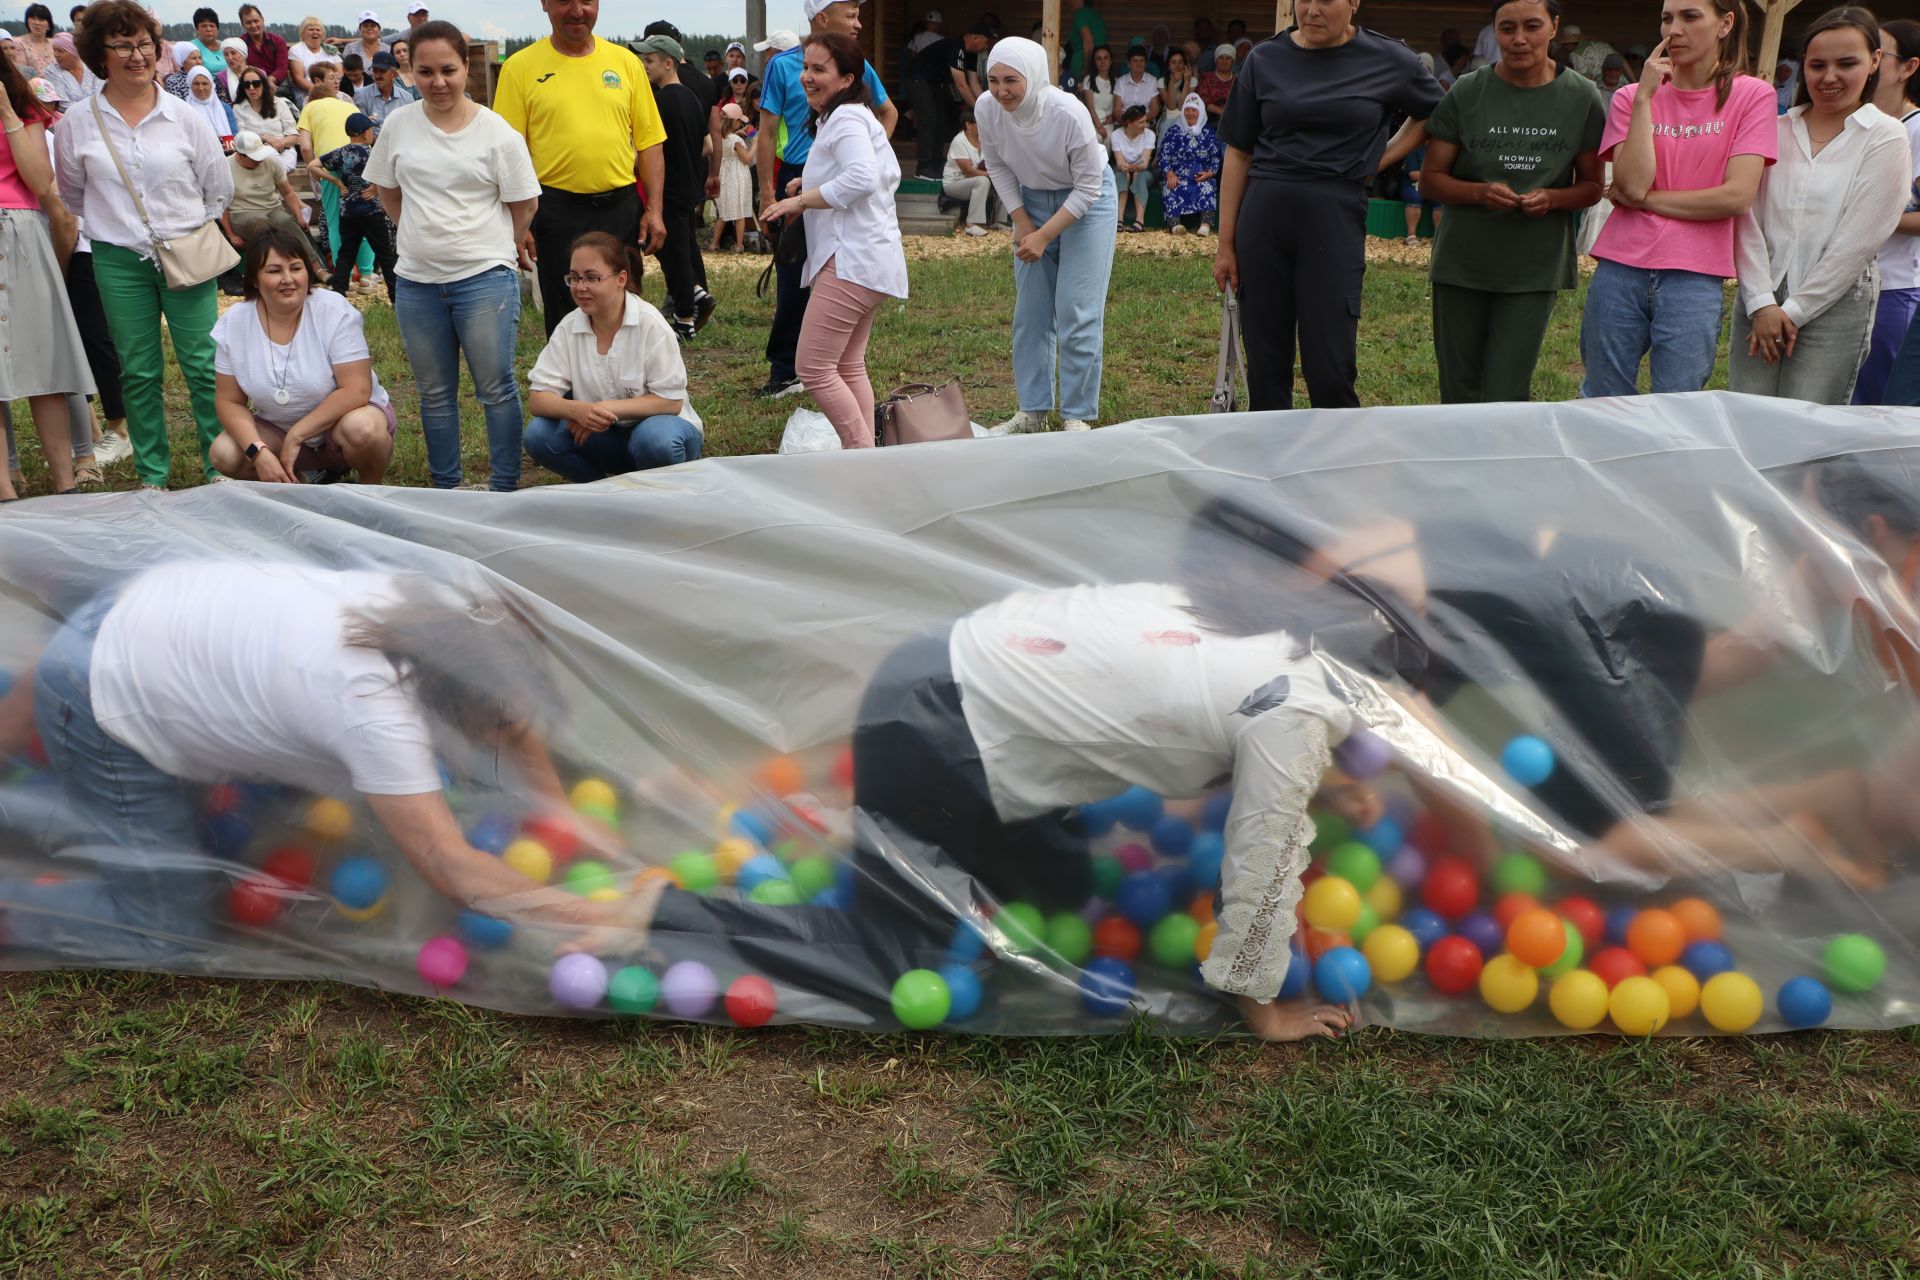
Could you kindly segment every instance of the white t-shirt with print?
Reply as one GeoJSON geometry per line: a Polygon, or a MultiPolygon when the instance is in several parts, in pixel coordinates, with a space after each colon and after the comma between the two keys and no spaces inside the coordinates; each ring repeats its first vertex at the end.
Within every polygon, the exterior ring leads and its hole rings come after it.
{"type": "Polygon", "coordinates": [[[666,320],[652,304],[628,292],[621,326],[605,355],[600,354],[589,316],[577,308],[561,321],[527,377],[531,389],[566,395],[583,402],[630,399],[650,395],[682,401],[678,415],[698,428],[704,426],[688,397],[688,379],[678,342],[666,320]]]}
{"type": "MultiPolygon", "coordinates": [[[[263,328],[257,302],[243,302],[229,309],[214,325],[216,372],[234,376],[258,417],[278,427],[291,428],[338,388],[333,366],[371,358],[360,312],[345,298],[324,287],[310,292],[291,342],[283,345],[272,342],[263,328]],[[275,392],[283,386],[289,395],[285,404],[278,403],[275,392]]],[[[371,404],[384,407],[390,398],[372,369],[371,404]]]]}
{"type": "Polygon", "coordinates": [[[524,138],[492,110],[480,106],[464,128],[448,134],[431,123],[421,102],[397,108],[383,124],[365,169],[365,179],[374,186],[400,189],[403,198],[397,243],[397,275],[414,282],[440,284],[466,279],[500,266],[516,267],[517,255],[507,203],[539,197],[540,187],[524,138]]]}

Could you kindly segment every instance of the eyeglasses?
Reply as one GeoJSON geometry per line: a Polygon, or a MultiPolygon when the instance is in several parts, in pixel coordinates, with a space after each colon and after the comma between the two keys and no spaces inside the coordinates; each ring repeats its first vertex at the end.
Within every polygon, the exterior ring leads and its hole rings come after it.
{"type": "Polygon", "coordinates": [[[130,58],[137,54],[142,57],[151,58],[157,54],[157,46],[152,40],[145,40],[135,43],[111,43],[103,46],[107,51],[120,58],[130,58]]]}
{"type": "Polygon", "coordinates": [[[570,288],[582,285],[598,285],[612,277],[597,273],[568,273],[563,278],[564,284],[570,288]]]}

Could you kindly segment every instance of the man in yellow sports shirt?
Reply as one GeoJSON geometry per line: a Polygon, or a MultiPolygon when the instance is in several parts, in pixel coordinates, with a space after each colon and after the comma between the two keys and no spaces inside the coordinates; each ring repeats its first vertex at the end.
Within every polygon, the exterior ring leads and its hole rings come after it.
{"type": "Polygon", "coordinates": [[[565,282],[572,240],[589,231],[603,231],[651,251],[663,244],[666,233],[662,212],[665,133],[644,68],[632,51],[594,36],[599,0],[541,0],[553,34],[510,56],[502,68],[493,109],[525,138],[543,191],[526,246],[535,260],[548,336],[575,306],[565,282]],[[637,176],[646,193],[644,219],[634,181],[637,176]]]}

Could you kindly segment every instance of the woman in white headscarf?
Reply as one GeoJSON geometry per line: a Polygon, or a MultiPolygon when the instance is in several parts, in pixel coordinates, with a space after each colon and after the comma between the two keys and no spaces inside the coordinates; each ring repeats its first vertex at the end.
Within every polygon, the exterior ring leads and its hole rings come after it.
{"type": "Polygon", "coordinates": [[[1163,213],[1174,234],[1184,234],[1197,221],[1199,235],[1210,235],[1217,210],[1217,182],[1223,160],[1222,144],[1207,120],[1204,100],[1196,93],[1187,95],[1157,157],[1164,181],[1163,213]]]}
{"type": "Polygon", "coordinates": [[[1019,399],[1018,413],[992,430],[998,434],[1044,430],[1055,401],[1056,362],[1058,367],[1058,406],[1065,430],[1088,430],[1098,411],[1103,349],[1103,321],[1116,234],[1118,200],[1105,152],[1085,105],[1050,83],[1047,54],[1036,42],[1018,37],[999,40],[987,57],[987,90],[975,107],[987,173],[1014,223],[1016,304],[1013,326],[1013,360],[1019,399]]]}
{"type": "Polygon", "coordinates": [[[219,49],[224,61],[224,68],[215,72],[216,88],[225,91],[220,94],[224,100],[230,103],[238,102],[241,98],[239,81],[246,67],[247,47],[244,40],[236,37],[229,37],[221,41],[219,49]]]}
{"type": "Polygon", "coordinates": [[[187,74],[188,91],[186,100],[191,111],[203,117],[216,137],[220,139],[224,149],[228,149],[237,129],[231,109],[216,96],[214,76],[203,66],[194,66],[187,74]]]}

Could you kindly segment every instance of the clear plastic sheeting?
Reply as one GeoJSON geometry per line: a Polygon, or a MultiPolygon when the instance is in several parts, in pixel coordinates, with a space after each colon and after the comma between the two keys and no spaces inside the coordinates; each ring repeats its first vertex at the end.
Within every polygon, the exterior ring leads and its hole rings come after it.
{"type": "Polygon", "coordinates": [[[1047,435],[834,454],[727,459],[514,495],[227,484],[161,497],[123,493],[24,505],[0,521],[9,774],[0,797],[0,955],[9,968],[104,966],[265,978],[329,978],[522,1012],[1043,1034],[1111,1031],[1137,1015],[1174,1034],[1238,1027],[1234,993],[1357,1003],[1364,1021],[1453,1035],[1684,1034],[1920,1022],[1920,663],[1920,414],[1699,395],[1574,403],[1154,419],[1081,436],[1047,435]]]}

